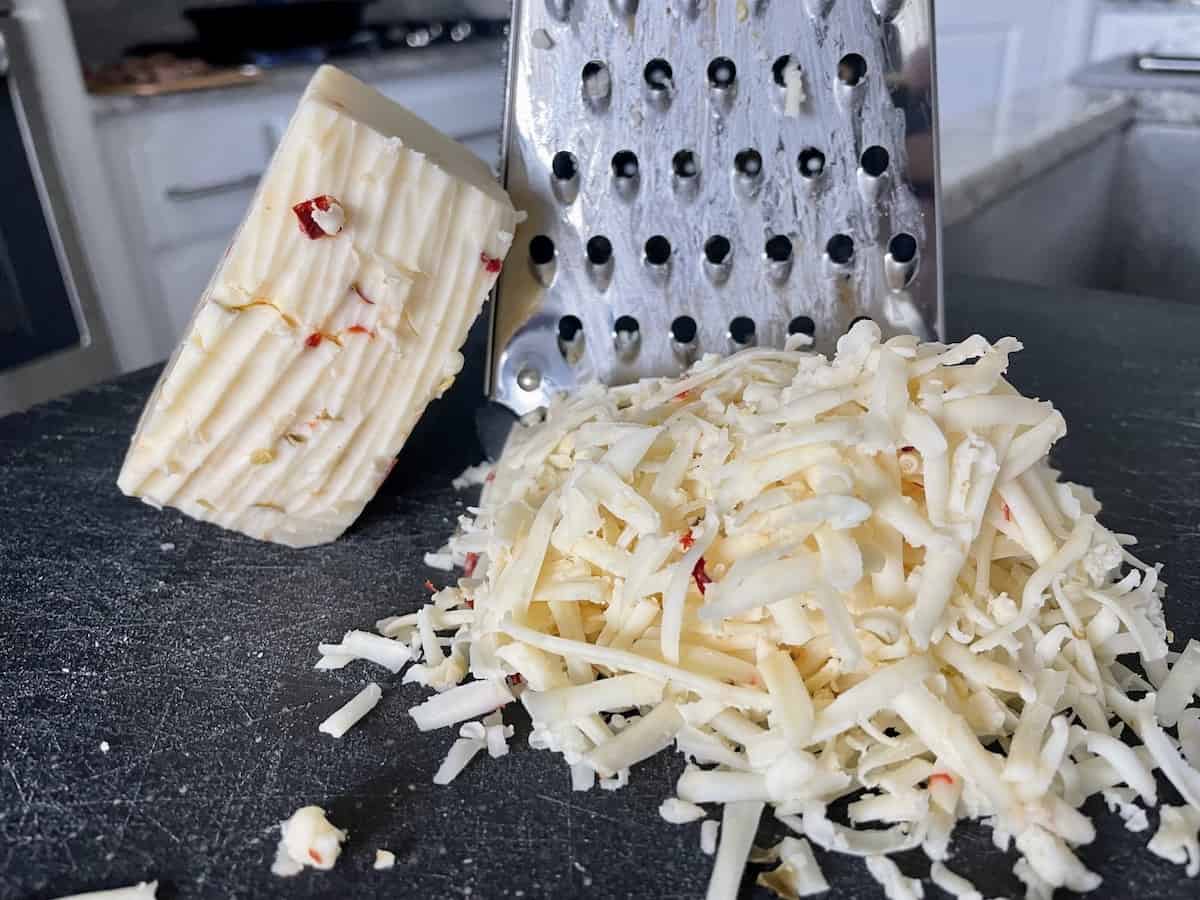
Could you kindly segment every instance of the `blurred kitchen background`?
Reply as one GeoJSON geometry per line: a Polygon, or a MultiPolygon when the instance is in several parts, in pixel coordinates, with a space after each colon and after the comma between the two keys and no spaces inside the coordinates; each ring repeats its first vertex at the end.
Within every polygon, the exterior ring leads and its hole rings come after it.
{"type": "MultiPolygon", "coordinates": [[[[309,75],[323,60],[335,61],[494,162],[499,142],[507,0],[275,0],[235,3],[194,0],[0,0],[0,171],[5,201],[0,207],[0,414],[163,360],[169,354],[245,208],[309,75]]],[[[1003,0],[936,0],[946,269],[1044,284],[1069,284],[1200,303],[1200,0],[1003,0]]]]}

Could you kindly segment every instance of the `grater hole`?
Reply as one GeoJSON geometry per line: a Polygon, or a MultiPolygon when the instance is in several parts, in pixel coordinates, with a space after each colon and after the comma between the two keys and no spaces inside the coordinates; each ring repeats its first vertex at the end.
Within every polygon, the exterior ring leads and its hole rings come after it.
{"type": "Polygon", "coordinates": [[[786,235],[775,235],[766,241],[764,251],[766,257],[770,262],[779,263],[786,263],[792,258],[793,246],[792,242],[786,235]]]}
{"type": "Polygon", "coordinates": [[[775,84],[781,87],[786,87],[786,82],[785,73],[787,69],[792,62],[793,58],[790,54],[786,54],[777,58],[772,66],[772,73],[775,84]]]}
{"type": "Polygon", "coordinates": [[[886,172],[890,163],[890,155],[884,147],[876,145],[867,148],[862,154],[860,161],[863,172],[870,176],[878,178],[886,172]]]}
{"type": "Polygon", "coordinates": [[[656,58],[649,61],[644,68],[643,76],[647,87],[652,91],[658,92],[670,90],[673,84],[673,71],[671,66],[665,59],[656,58]]]}
{"type": "Polygon", "coordinates": [[[529,253],[531,262],[536,266],[544,266],[553,261],[556,253],[554,241],[546,235],[537,235],[529,241],[529,253]]]}
{"type": "Polygon", "coordinates": [[[572,314],[561,317],[558,323],[558,333],[559,339],[567,343],[573,342],[578,334],[582,331],[583,327],[581,320],[572,314]]]}
{"type": "Polygon", "coordinates": [[[552,160],[552,170],[554,177],[561,181],[569,181],[577,175],[578,171],[578,162],[574,154],[564,150],[556,153],[552,160]]]}
{"type": "Polygon", "coordinates": [[[618,344],[630,344],[638,340],[640,333],[640,327],[637,319],[628,315],[622,315],[615,320],[613,327],[613,335],[618,344]]]}
{"type": "Polygon", "coordinates": [[[588,239],[585,247],[588,260],[592,265],[603,266],[611,260],[613,255],[613,248],[610,240],[601,234],[588,239]]]}
{"type": "Polygon", "coordinates": [[[714,265],[721,265],[729,259],[732,248],[730,240],[724,235],[713,235],[706,240],[704,246],[704,254],[707,261],[714,265]]]}
{"type": "Polygon", "coordinates": [[[839,265],[848,264],[853,258],[855,250],[854,240],[850,236],[843,234],[836,234],[827,242],[826,252],[832,262],[839,265]]]}
{"type": "Polygon", "coordinates": [[[762,172],[763,164],[761,154],[756,150],[749,148],[738,152],[735,156],[734,165],[737,173],[746,178],[757,178],[762,172]]]}
{"type": "Polygon", "coordinates": [[[755,342],[756,326],[754,320],[745,316],[737,316],[730,321],[728,329],[728,336],[733,343],[742,347],[749,346],[755,342]]]}
{"type": "Polygon", "coordinates": [[[826,164],[826,157],[821,151],[815,148],[810,147],[801,151],[798,157],[797,163],[800,174],[805,178],[814,179],[818,177],[824,172],[826,164]]]}
{"type": "Polygon", "coordinates": [[[639,162],[636,154],[629,150],[622,150],[613,155],[611,164],[614,177],[620,180],[631,180],[637,178],[639,170],[639,162]]]}
{"type": "Polygon", "coordinates": [[[843,84],[849,87],[854,87],[861,83],[867,72],[867,62],[859,53],[849,53],[842,57],[838,64],[837,71],[838,80],[843,84]]]}
{"type": "Polygon", "coordinates": [[[647,240],[644,246],[645,259],[648,264],[656,266],[663,266],[669,261],[672,250],[669,240],[664,235],[654,235],[647,240]]]}
{"type": "Polygon", "coordinates": [[[670,327],[670,333],[672,340],[679,344],[688,345],[695,341],[698,331],[698,327],[694,318],[685,315],[675,318],[670,327]]]}
{"type": "Polygon", "coordinates": [[[583,96],[591,104],[598,106],[606,104],[611,95],[612,85],[612,78],[607,64],[599,60],[591,60],[584,65],[581,73],[583,96]]]}
{"type": "Polygon", "coordinates": [[[682,179],[688,179],[696,177],[699,173],[699,159],[692,150],[680,150],[673,156],[672,167],[675,175],[682,179]]]}
{"type": "Polygon", "coordinates": [[[735,63],[727,57],[715,57],[709,64],[707,70],[707,75],[710,86],[716,89],[728,89],[736,82],[737,70],[735,63]]]}
{"type": "Polygon", "coordinates": [[[793,336],[799,334],[804,334],[813,337],[816,329],[814,320],[810,317],[806,316],[796,316],[788,323],[788,335],[793,336]]]}
{"type": "Polygon", "coordinates": [[[893,237],[889,243],[888,252],[896,262],[903,264],[911,263],[917,255],[918,245],[914,236],[907,233],[899,233],[893,237]]]}

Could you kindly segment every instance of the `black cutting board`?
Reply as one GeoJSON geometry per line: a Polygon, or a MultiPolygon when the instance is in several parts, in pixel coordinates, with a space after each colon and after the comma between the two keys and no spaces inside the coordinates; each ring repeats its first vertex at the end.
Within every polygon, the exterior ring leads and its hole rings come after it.
{"type": "MultiPolygon", "coordinates": [[[[702,897],[711,861],[699,853],[699,826],[668,826],[655,811],[680,770],[679,758],[663,756],[637,767],[626,790],[573,794],[560,758],[526,748],[522,724],[507,759],[479,758],[448,788],[430,780],[454,735],[449,730],[419,735],[405,711],[426,693],[373,666],[315,673],[316,644],[422,601],[424,579],[447,577],[422,567],[422,553],[439,547],[469,497],[452,491],[449,478],[478,457],[470,415],[478,389],[478,370],[431,409],[384,492],[350,533],[331,546],[300,552],[262,544],[124,499],[113,485],[125,446],[157,371],[144,372],[0,421],[0,900],[41,898],[159,878],[162,897],[702,897]],[[323,805],[352,835],[336,871],[280,880],[269,874],[280,819],[305,802],[323,805]],[[380,707],[339,742],[317,732],[317,724],[370,678],[386,687],[380,707]],[[370,869],[377,846],[397,853],[395,870],[370,869]]],[[[1200,307],[1067,289],[1048,290],[985,281],[954,281],[948,291],[953,333],[1016,334],[1028,343],[1010,374],[1023,391],[1056,401],[1072,429],[1054,455],[1072,478],[1098,486],[1108,526],[1142,536],[1144,557],[1166,563],[1168,617],[1179,640],[1200,634],[1200,357],[1194,350],[1200,307]]],[[[1143,848],[1152,831],[1135,836],[1103,812],[1098,840],[1081,854],[1106,880],[1094,897],[1180,900],[1200,895],[1199,884],[1143,848]]],[[[957,833],[951,867],[970,875],[988,896],[1023,896],[1006,858],[992,848],[987,830],[965,825],[957,833]]],[[[883,895],[857,860],[820,856],[836,898],[879,898],[883,895]]],[[[909,873],[921,871],[919,856],[900,858],[909,873]]]]}

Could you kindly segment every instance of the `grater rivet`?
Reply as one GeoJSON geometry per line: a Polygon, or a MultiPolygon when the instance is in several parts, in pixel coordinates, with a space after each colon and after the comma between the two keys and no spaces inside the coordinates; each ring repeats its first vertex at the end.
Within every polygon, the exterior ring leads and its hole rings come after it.
{"type": "Polygon", "coordinates": [[[646,64],[643,74],[647,99],[654,106],[660,109],[664,109],[669,106],[674,93],[673,71],[671,66],[665,59],[655,58],[646,64]]]}
{"type": "Polygon", "coordinates": [[[518,386],[523,390],[527,392],[532,392],[537,390],[541,385],[542,376],[539,370],[530,366],[526,366],[519,371],[516,378],[518,386]]]}
{"type": "Polygon", "coordinates": [[[611,165],[615,188],[619,196],[625,199],[631,198],[637,191],[639,184],[639,163],[636,154],[629,150],[622,150],[613,155],[611,165]]]}
{"type": "Polygon", "coordinates": [[[752,198],[757,194],[761,186],[763,178],[763,163],[761,154],[751,147],[738,152],[735,156],[734,163],[734,175],[735,187],[738,193],[747,198],[752,198]]]}
{"type": "Polygon", "coordinates": [[[582,321],[575,315],[565,315],[558,321],[558,345],[563,358],[570,364],[574,365],[582,358],[584,347],[584,335],[582,321]]]}
{"type": "Polygon", "coordinates": [[[573,0],[546,0],[546,8],[551,17],[561,22],[568,22],[573,4],[573,0]]]}
{"type": "Polygon", "coordinates": [[[644,249],[644,260],[652,276],[659,281],[665,280],[669,274],[669,270],[672,248],[669,240],[664,235],[654,235],[645,242],[644,249]]]}
{"type": "Polygon", "coordinates": [[[721,113],[728,111],[731,106],[737,90],[737,67],[731,59],[722,56],[714,58],[708,65],[707,72],[710,98],[716,110],[721,113]]]}
{"type": "Polygon", "coordinates": [[[732,246],[730,241],[725,235],[713,235],[706,240],[704,246],[704,272],[712,284],[719,285],[727,281],[732,269],[732,246]]]}
{"type": "Polygon", "coordinates": [[[529,259],[534,274],[538,281],[545,287],[549,287],[553,282],[557,267],[556,260],[556,248],[553,240],[544,234],[540,234],[533,237],[529,243],[529,259]]]}
{"type": "Polygon", "coordinates": [[[607,64],[598,60],[591,60],[585,64],[581,73],[583,102],[596,113],[607,109],[611,101],[612,87],[612,78],[607,64]]]}
{"type": "Polygon", "coordinates": [[[824,152],[809,146],[800,152],[797,159],[797,164],[799,172],[806,181],[812,181],[818,178],[825,172],[826,164],[826,158],[824,152]]]}
{"type": "Polygon", "coordinates": [[[614,267],[612,242],[605,236],[597,235],[592,237],[586,242],[585,249],[588,264],[587,269],[589,276],[598,289],[602,291],[606,290],[611,282],[614,267]]]}
{"type": "Polygon", "coordinates": [[[735,349],[742,349],[756,344],[756,325],[753,319],[746,316],[737,316],[730,321],[727,334],[735,349]]]}
{"type": "Polygon", "coordinates": [[[694,361],[699,352],[698,331],[697,323],[693,317],[685,315],[675,318],[670,327],[671,346],[674,353],[681,363],[687,365],[694,361]]]}
{"type": "Polygon", "coordinates": [[[786,235],[775,235],[767,240],[764,247],[764,256],[766,260],[768,277],[775,283],[780,284],[788,280],[793,264],[793,243],[786,235]]]}
{"type": "Polygon", "coordinates": [[[580,183],[579,170],[577,158],[571,152],[563,150],[556,153],[552,159],[551,168],[552,177],[551,182],[552,192],[561,203],[568,204],[572,203],[578,195],[580,183]]]}
{"type": "Polygon", "coordinates": [[[903,232],[892,236],[884,262],[885,277],[890,291],[901,291],[910,284],[915,276],[919,265],[918,254],[918,244],[915,237],[908,233],[903,232]]]}
{"type": "Polygon", "coordinates": [[[897,16],[904,5],[905,0],[872,0],[872,6],[877,14],[883,22],[890,22],[897,16]]]}
{"type": "Polygon", "coordinates": [[[640,327],[637,319],[628,315],[622,315],[615,320],[613,330],[614,349],[618,357],[626,362],[631,361],[637,354],[640,344],[640,327]]]}

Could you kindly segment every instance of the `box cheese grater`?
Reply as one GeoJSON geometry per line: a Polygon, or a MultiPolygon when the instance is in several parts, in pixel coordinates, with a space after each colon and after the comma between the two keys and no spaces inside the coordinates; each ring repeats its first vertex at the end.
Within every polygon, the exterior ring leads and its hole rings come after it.
{"type": "Polygon", "coordinates": [[[915,332],[928,339],[942,332],[932,0],[514,0],[501,174],[517,207],[527,212],[497,286],[492,319],[488,381],[491,397],[521,415],[547,403],[550,395],[594,378],[614,385],[645,376],[677,374],[704,352],[724,353],[753,345],[783,347],[789,334],[810,334],[816,349],[826,352],[857,318],[869,315],[886,333],[915,332]]]}

